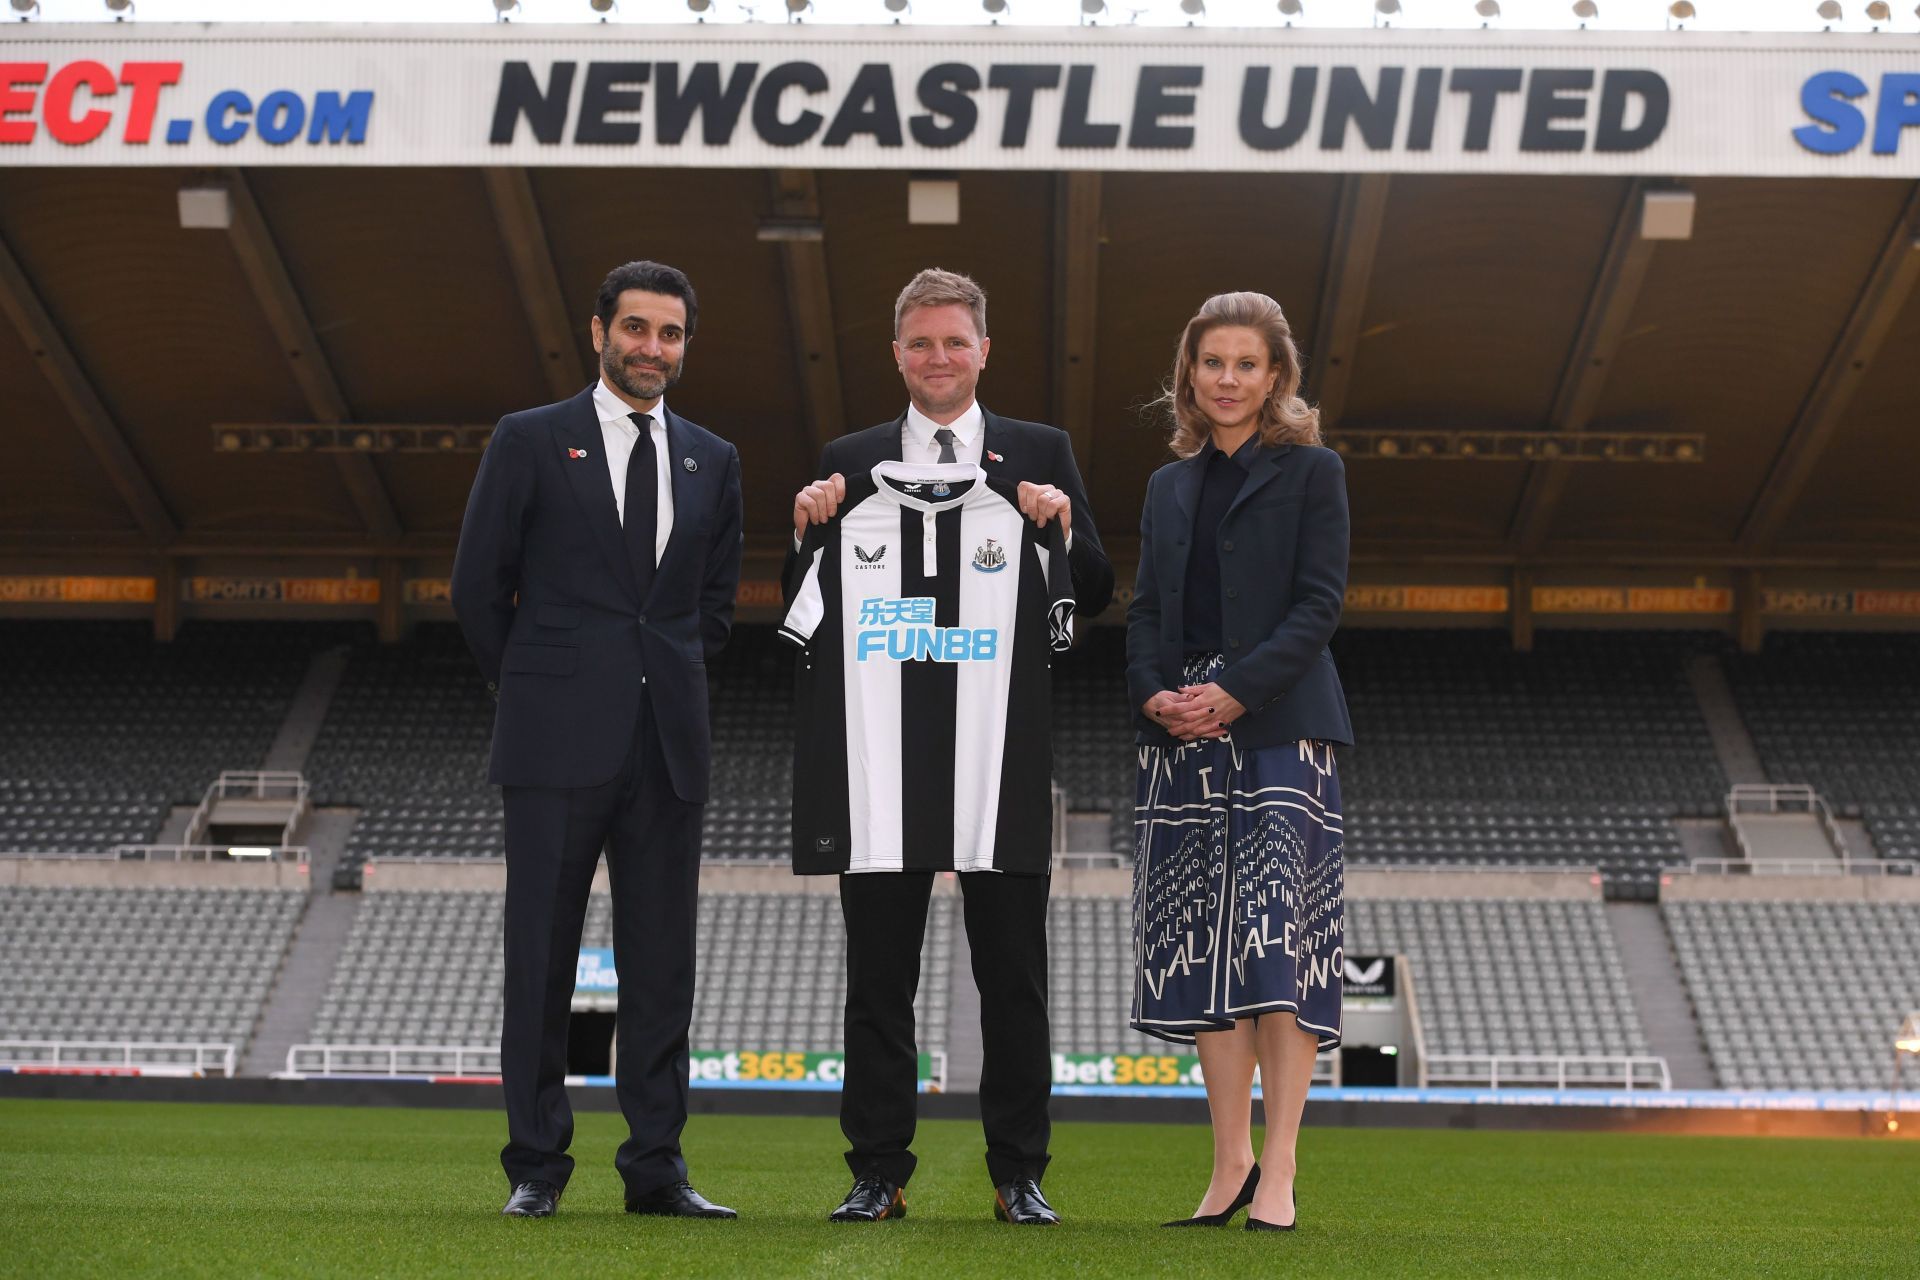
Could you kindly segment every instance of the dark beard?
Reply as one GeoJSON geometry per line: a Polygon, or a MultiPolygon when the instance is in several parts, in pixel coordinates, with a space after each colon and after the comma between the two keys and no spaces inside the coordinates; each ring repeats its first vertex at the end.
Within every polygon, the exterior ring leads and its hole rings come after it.
{"type": "Polygon", "coordinates": [[[604,375],[615,388],[637,400],[656,400],[678,383],[685,363],[671,367],[663,374],[654,370],[646,370],[646,376],[661,379],[659,389],[652,389],[641,386],[617,354],[609,347],[601,353],[601,366],[604,375]]]}

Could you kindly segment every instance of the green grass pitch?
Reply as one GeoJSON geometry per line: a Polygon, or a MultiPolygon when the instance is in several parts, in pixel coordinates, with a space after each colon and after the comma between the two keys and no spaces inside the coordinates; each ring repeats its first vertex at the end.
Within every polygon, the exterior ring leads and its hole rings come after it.
{"type": "Polygon", "coordinates": [[[1283,1236],[1230,1231],[1161,1232],[1155,1224],[1191,1210],[1208,1167],[1207,1131],[1194,1125],[1059,1124],[1046,1189],[1068,1221],[1057,1229],[1021,1229],[994,1223],[976,1124],[924,1122],[907,1220],[868,1226],[834,1226],[823,1219],[849,1183],[831,1120],[695,1116],[685,1138],[696,1186],[742,1212],[739,1222],[681,1222],[625,1215],[611,1159],[623,1126],[611,1113],[581,1114],[574,1150],[580,1163],[556,1219],[524,1222],[496,1216],[507,1189],[496,1162],[504,1120],[488,1112],[0,1100],[0,1276],[900,1276],[1140,1276],[1719,1275],[1912,1275],[1920,1265],[1920,1144],[1902,1142],[1334,1129],[1303,1134],[1299,1231],[1283,1236]]]}

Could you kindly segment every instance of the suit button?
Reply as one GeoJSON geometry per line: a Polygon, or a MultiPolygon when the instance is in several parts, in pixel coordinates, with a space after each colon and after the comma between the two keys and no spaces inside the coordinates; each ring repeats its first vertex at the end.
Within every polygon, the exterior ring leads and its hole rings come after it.
{"type": "Polygon", "coordinates": [[[1229,587],[1226,593],[1228,599],[1237,599],[1237,588],[1233,588],[1229,587]]]}
{"type": "Polygon", "coordinates": [[[1173,586],[1170,590],[1172,594],[1179,594],[1179,586],[1173,586]]]}
{"type": "Polygon", "coordinates": [[[1231,552],[1234,548],[1233,540],[1228,540],[1223,540],[1221,544],[1221,550],[1225,552],[1231,552]]]}
{"type": "Polygon", "coordinates": [[[642,613],[638,615],[638,622],[643,625],[647,623],[648,619],[646,614],[642,613]]]}
{"type": "Polygon", "coordinates": [[[1237,650],[1240,646],[1240,641],[1236,638],[1230,638],[1228,643],[1230,648],[1237,650]]]}

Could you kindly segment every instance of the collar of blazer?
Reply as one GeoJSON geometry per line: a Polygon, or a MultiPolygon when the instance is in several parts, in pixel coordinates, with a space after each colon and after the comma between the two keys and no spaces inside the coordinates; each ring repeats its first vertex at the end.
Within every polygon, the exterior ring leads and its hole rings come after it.
{"type": "MultiPolygon", "coordinates": [[[[1228,517],[1254,494],[1282,473],[1286,459],[1293,449],[1292,443],[1271,447],[1255,444],[1256,455],[1248,468],[1248,476],[1227,512],[1228,517]]],[[[1207,447],[1179,463],[1174,482],[1174,493],[1182,513],[1190,519],[1196,514],[1198,494],[1204,477],[1206,461],[1214,449],[1207,447]]]]}
{"type": "MultiPolygon", "coordinates": [[[[628,559],[619,514],[604,456],[604,444],[590,386],[568,402],[557,432],[562,449],[579,449],[598,466],[568,465],[563,471],[602,552],[615,573],[639,604],[638,584],[628,559]]],[[[691,515],[699,477],[713,462],[691,425],[668,408],[665,414],[666,443],[675,514],[673,529],[653,580],[660,581],[668,564],[688,540],[693,521],[684,517],[691,515]]]]}

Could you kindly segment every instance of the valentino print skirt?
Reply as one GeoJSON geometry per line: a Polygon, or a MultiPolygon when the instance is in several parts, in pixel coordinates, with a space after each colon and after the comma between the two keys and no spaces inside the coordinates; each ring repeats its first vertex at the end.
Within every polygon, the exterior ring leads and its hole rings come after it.
{"type": "MultiPolygon", "coordinates": [[[[1136,854],[1133,907],[1135,966],[1131,1027],[1169,1041],[1192,1045],[1197,1031],[1229,1030],[1238,1019],[1279,1011],[1293,1012],[1301,1029],[1316,1035],[1322,1052],[1340,1043],[1343,927],[1343,821],[1332,745],[1311,740],[1252,751],[1239,749],[1229,737],[1167,748],[1140,747],[1136,795],[1136,854]]],[[[1218,654],[1190,658],[1185,674],[1188,684],[1207,683],[1225,668],[1218,654]]]]}

